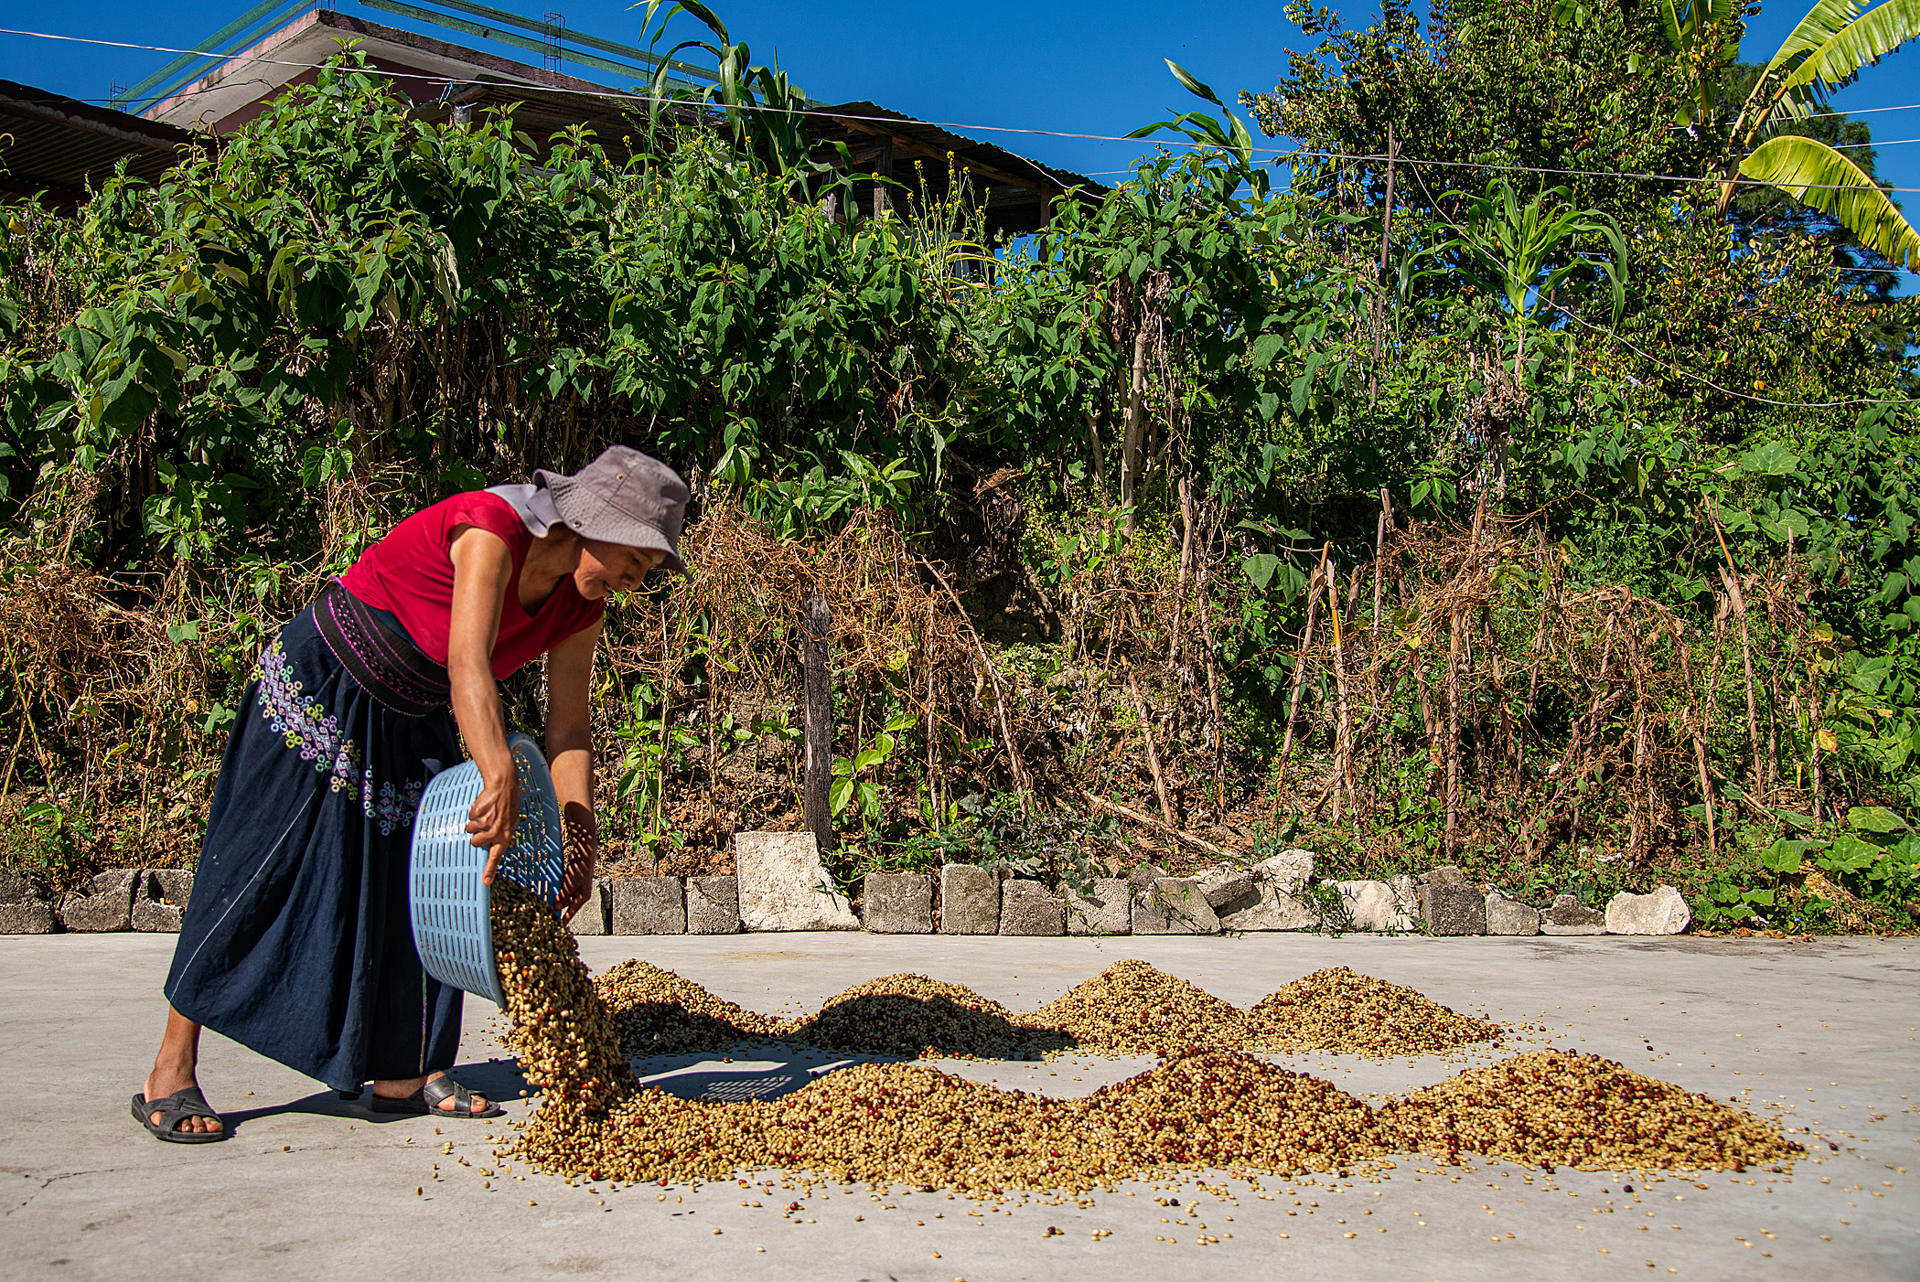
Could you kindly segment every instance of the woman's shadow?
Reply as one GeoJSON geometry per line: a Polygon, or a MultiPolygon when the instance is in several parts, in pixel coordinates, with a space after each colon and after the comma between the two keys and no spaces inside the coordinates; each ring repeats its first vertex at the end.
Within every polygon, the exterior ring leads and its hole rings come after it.
{"type": "MultiPolygon", "coordinates": [[[[229,1134],[237,1134],[241,1126],[253,1121],[281,1115],[303,1114],[341,1118],[357,1123],[382,1124],[412,1120],[419,1115],[372,1112],[370,1088],[356,1094],[328,1089],[284,1103],[221,1113],[229,1134]]],[[[458,1064],[448,1071],[455,1080],[472,1092],[495,1102],[515,1101],[531,1089],[515,1061],[508,1057],[458,1064]]]]}

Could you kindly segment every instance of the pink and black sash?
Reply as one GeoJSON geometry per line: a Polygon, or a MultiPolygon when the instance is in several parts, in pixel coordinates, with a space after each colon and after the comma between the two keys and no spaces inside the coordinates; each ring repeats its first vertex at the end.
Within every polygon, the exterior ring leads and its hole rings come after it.
{"type": "Polygon", "coordinates": [[[327,584],[313,607],[313,619],[328,647],[357,683],[382,704],[405,716],[419,717],[450,705],[450,682],[447,670],[419,649],[392,614],[367,605],[352,595],[336,577],[327,584]]]}

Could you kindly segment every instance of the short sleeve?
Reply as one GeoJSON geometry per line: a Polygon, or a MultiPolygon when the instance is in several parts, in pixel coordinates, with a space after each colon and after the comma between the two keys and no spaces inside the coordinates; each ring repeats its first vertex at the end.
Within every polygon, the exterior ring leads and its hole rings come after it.
{"type": "Polygon", "coordinates": [[[442,537],[450,551],[454,530],[461,525],[470,525],[485,529],[499,536],[516,555],[517,562],[519,548],[529,537],[524,524],[505,500],[483,491],[459,494],[441,505],[443,514],[442,537]]]}

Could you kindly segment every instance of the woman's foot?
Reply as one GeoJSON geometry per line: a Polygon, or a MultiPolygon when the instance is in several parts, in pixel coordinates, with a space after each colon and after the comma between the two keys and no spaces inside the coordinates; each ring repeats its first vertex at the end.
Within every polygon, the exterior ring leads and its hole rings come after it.
{"type": "Polygon", "coordinates": [[[182,1073],[177,1070],[165,1072],[158,1068],[146,1079],[141,1096],[136,1100],[136,1113],[145,1112],[149,1131],[162,1140],[179,1136],[179,1142],[194,1142],[223,1137],[225,1128],[222,1119],[207,1106],[190,1069],[182,1073]]]}
{"type": "Polygon", "coordinates": [[[468,1092],[443,1071],[419,1078],[382,1080],[373,1082],[374,1111],[436,1113],[452,1117],[473,1117],[498,1115],[498,1110],[483,1095],[468,1092]]]}
{"type": "MultiPolygon", "coordinates": [[[[199,1026],[169,1008],[168,1019],[161,1047],[143,1087],[143,1100],[159,1102],[184,1090],[197,1089],[196,1067],[199,1026]]],[[[224,1125],[218,1117],[194,1115],[179,1119],[171,1129],[180,1134],[213,1134],[224,1131],[224,1125]]],[[[148,1115],[150,1125],[163,1126],[161,1110],[151,1110],[148,1115]]]]}

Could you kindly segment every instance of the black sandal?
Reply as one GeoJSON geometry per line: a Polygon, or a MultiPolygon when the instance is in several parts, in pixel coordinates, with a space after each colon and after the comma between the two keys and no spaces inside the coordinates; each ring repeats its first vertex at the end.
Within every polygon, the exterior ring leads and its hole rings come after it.
{"type": "Polygon", "coordinates": [[[195,1144],[216,1142],[228,1139],[229,1131],[220,1115],[209,1106],[196,1085],[149,1102],[142,1093],[132,1096],[132,1115],[157,1139],[168,1143],[195,1144]],[[205,1117],[223,1123],[219,1131],[186,1132],[177,1129],[179,1123],[190,1117],[205,1117]],[[156,1124],[150,1116],[157,1111],[162,1119],[156,1124]]]}
{"type": "Polygon", "coordinates": [[[410,1096],[393,1098],[372,1094],[371,1111],[384,1114],[431,1115],[455,1119],[477,1119],[501,1116],[505,1111],[491,1102],[484,1111],[474,1111],[472,1092],[448,1076],[443,1076],[427,1081],[410,1096]],[[457,1106],[452,1110],[441,1109],[440,1104],[451,1098],[457,1106]]]}

